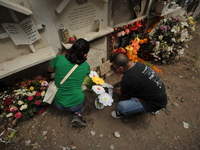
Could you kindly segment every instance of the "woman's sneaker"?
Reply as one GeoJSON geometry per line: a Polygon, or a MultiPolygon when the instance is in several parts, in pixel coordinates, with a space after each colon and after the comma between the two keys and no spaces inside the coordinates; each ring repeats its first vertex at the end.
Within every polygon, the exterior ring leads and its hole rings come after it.
{"type": "Polygon", "coordinates": [[[81,127],[85,127],[86,125],[86,121],[82,119],[82,117],[78,115],[74,115],[74,116],[71,122],[70,126],[80,128],[81,127]]]}
{"type": "Polygon", "coordinates": [[[125,115],[121,115],[118,111],[112,111],[111,114],[112,117],[115,118],[121,118],[125,115]]]}

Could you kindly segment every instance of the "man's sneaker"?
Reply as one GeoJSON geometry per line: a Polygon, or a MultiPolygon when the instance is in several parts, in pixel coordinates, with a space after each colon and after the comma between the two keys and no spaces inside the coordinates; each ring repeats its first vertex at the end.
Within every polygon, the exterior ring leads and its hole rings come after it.
{"type": "Polygon", "coordinates": [[[115,118],[122,118],[124,116],[122,115],[117,111],[112,111],[111,114],[112,117],[115,118]]]}
{"type": "Polygon", "coordinates": [[[75,114],[71,122],[70,126],[80,128],[81,127],[85,127],[86,125],[86,121],[81,118],[83,117],[76,115],[75,114]]]}
{"type": "Polygon", "coordinates": [[[156,115],[160,112],[158,111],[154,112],[150,112],[154,115],[156,115]]]}

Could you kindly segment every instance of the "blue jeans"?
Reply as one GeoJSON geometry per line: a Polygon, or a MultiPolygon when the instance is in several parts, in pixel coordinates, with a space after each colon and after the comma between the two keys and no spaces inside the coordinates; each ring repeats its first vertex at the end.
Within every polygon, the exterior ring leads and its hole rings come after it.
{"type": "Polygon", "coordinates": [[[86,95],[84,99],[84,100],[81,104],[74,106],[68,107],[64,107],[54,103],[54,106],[61,111],[68,111],[73,113],[77,112],[75,113],[80,113],[81,115],[82,111],[82,108],[86,100],[86,95]]]}
{"type": "Polygon", "coordinates": [[[125,115],[140,113],[144,113],[146,112],[143,106],[137,98],[132,98],[129,100],[120,101],[117,105],[117,110],[120,114],[125,115]]]}

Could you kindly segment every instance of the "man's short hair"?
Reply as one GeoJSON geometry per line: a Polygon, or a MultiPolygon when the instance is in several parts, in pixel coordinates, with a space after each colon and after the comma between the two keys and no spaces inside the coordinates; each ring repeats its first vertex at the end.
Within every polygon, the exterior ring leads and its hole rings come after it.
{"type": "Polygon", "coordinates": [[[117,54],[113,56],[111,60],[112,63],[117,67],[122,66],[122,67],[127,65],[129,61],[129,60],[126,55],[122,54],[117,54]]]}

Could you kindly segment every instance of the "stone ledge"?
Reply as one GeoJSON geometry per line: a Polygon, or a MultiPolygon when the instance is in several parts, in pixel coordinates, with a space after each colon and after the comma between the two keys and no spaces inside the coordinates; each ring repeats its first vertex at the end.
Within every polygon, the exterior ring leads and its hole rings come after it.
{"type": "MultiPolygon", "coordinates": [[[[106,35],[114,31],[114,29],[110,27],[105,27],[107,28],[101,29],[97,32],[90,32],[79,37],[77,38],[82,38],[88,41],[91,41],[98,38],[106,35]]],[[[66,49],[70,49],[72,45],[73,44],[68,43],[66,44],[62,43],[62,44],[66,49]]]]}
{"type": "Polygon", "coordinates": [[[18,72],[23,70],[41,63],[49,60],[57,56],[51,47],[46,47],[41,49],[40,49],[35,53],[29,53],[29,54],[18,57],[11,60],[10,60],[0,63],[0,79],[18,72]]]}

